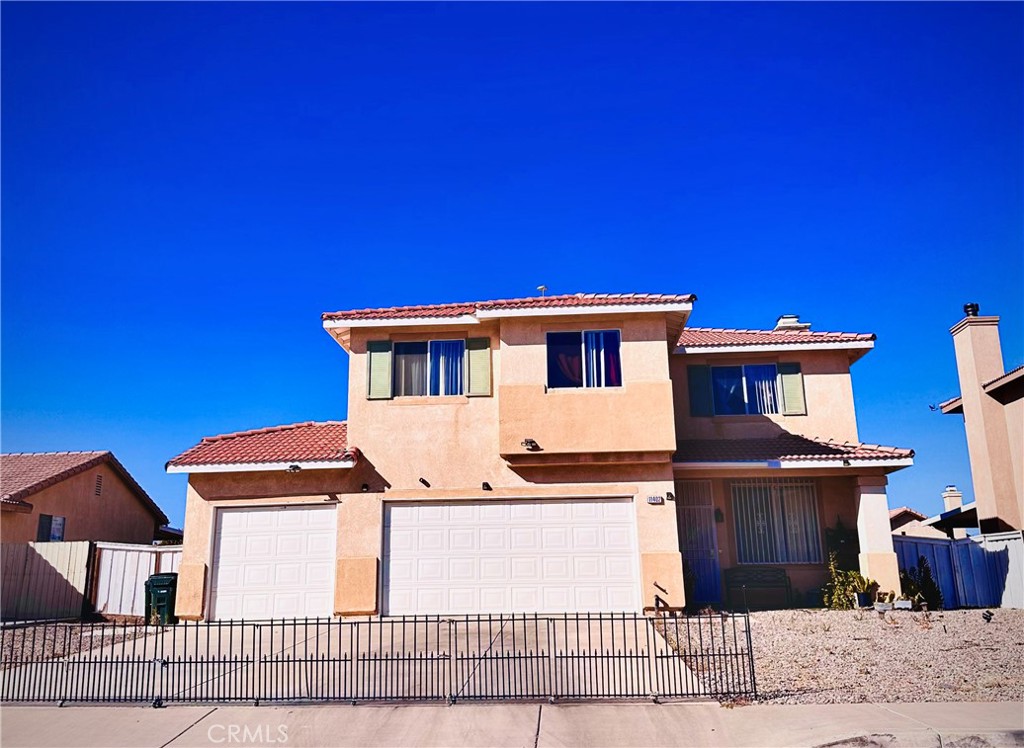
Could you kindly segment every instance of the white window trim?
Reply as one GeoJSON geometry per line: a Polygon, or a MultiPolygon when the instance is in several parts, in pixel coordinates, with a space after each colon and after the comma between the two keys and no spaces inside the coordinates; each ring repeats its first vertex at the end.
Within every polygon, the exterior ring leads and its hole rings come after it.
{"type": "MultiPolygon", "coordinates": [[[[624,389],[626,380],[624,371],[620,371],[621,384],[617,386],[599,385],[587,386],[586,365],[587,360],[586,351],[586,333],[595,333],[616,332],[619,337],[619,361],[620,369],[623,369],[622,342],[622,328],[595,328],[591,329],[548,330],[545,334],[545,361],[546,391],[560,391],[601,390],[606,389],[617,390],[624,389]],[[580,332],[580,350],[581,354],[583,383],[581,387],[553,387],[547,377],[547,368],[548,334],[575,333],[580,332]]],[[[602,375],[604,365],[602,360],[602,375]]]]}

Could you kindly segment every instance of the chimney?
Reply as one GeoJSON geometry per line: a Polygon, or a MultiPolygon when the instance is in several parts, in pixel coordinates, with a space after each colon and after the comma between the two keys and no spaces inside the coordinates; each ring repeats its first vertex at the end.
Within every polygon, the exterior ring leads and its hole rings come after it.
{"type": "MultiPolygon", "coordinates": [[[[944,511],[948,511],[962,506],[963,493],[959,491],[955,485],[947,485],[942,493],[942,497],[944,506],[944,511]]],[[[955,528],[953,531],[953,539],[959,539],[964,538],[967,534],[965,528],[955,528]]]]}
{"type": "Polygon", "coordinates": [[[997,316],[980,316],[978,303],[967,303],[963,308],[966,316],[950,330],[953,340],[963,408],[965,429],[980,531],[984,533],[1016,529],[1022,525],[1016,497],[1013,458],[1003,405],[983,391],[985,384],[1004,374],[997,316]]]}
{"type": "Polygon", "coordinates": [[[812,323],[806,322],[800,322],[799,315],[793,314],[782,314],[777,320],[774,331],[801,331],[810,329],[812,323]]]}

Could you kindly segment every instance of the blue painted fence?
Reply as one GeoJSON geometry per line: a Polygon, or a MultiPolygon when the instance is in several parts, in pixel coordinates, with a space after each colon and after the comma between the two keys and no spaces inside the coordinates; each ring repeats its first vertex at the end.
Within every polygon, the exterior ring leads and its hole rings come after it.
{"type": "Polygon", "coordinates": [[[974,536],[957,540],[894,536],[893,543],[901,572],[917,566],[919,557],[924,556],[941,591],[946,609],[965,607],[991,607],[1024,608],[1024,533],[1017,531],[974,536]]]}

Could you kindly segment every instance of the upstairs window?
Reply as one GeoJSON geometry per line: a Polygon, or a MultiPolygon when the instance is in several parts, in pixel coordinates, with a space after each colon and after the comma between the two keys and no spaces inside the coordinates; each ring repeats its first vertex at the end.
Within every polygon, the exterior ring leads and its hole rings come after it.
{"type": "Polygon", "coordinates": [[[366,396],[368,400],[389,400],[394,397],[465,395],[469,397],[489,397],[491,393],[491,338],[469,338],[462,340],[437,340],[393,343],[389,340],[369,340],[366,344],[366,396]]]}
{"type": "Polygon", "coordinates": [[[547,334],[547,354],[548,388],[610,387],[622,387],[620,348],[620,333],[617,329],[574,332],[552,332],[547,334]]]}
{"type": "Polygon", "coordinates": [[[465,340],[435,340],[427,342],[400,342],[394,344],[393,396],[441,396],[462,395],[464,390],[465,340]]]}
{"type": "Polygon", "coordinates": [[[40,514],[37,529],[37,542],[54,542],[63,541],[64,537],[65,518],[60,516],[53,516],[45,514],[40,514]]]}
{"type": "Polygon", "coordinates": [[[762,414],[806,415],[806,409],[802,376],[799,363],[775,363],[725,366],[687,366],[691,416],[757,415],[762,414]]]}

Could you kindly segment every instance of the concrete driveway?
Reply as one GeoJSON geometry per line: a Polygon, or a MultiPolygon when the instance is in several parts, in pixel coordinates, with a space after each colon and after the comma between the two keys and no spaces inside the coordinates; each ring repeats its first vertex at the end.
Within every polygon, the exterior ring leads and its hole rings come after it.
{"type": "Polygon", "coordinates": [[[543,618],[530,616],[431,620],[385,619],[354,622],[294,622],[179,624],[59,659],[5,670],[0,675],[0,694],[15,699],[86,701],[295,701],[438,700],[581,698],[644,698],[656,693],[695,696],[707,696],[706,688],[647,619],[574,616],[543,618]]]}

